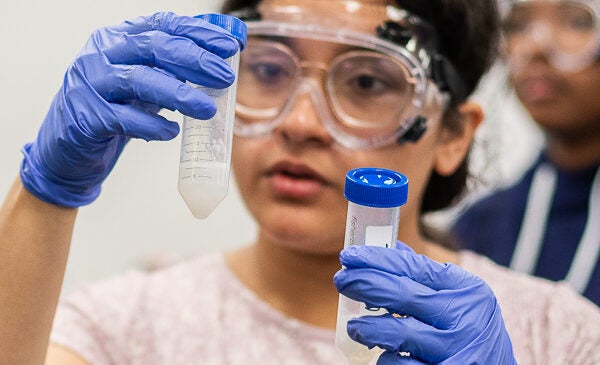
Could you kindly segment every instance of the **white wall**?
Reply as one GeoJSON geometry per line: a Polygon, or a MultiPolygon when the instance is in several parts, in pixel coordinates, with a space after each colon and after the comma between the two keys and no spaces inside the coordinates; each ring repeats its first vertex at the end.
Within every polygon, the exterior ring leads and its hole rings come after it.
{"type": "MultiPolygon", "coordinates": [[[[236,246],[251,238],[255,228],[241,204],[235,187],[230,187],[230,194],[207,220],[198,220],[192,217],[177,192],[178,167],[180,138],[167,142],[154,142],[132,141],[125,150],[115,169],[104,185],[103,193],[94,204],[80,209],[66,275],[64,288],[68,291],[83,282],[100,278],[134,265],[146,255],[162,252],[185,256],[198,252],[236,246]]],[[[139,15],[149,15],[156,11],[168,11],[192,15],[217,9],[221,1],[175,0],[107,0],[101,1],[79,0],[65,0],[47,1],[36,0],[27,2],[14,1],[6,2],[0,15],[0,104],[0,198],[4,197],[18,170],[21,159],[20,147],[33,138],[54,94],[58,90],[64,71],[94,29],[105,25],[116,24],[139,15]]],[[[181,114],[170,113],[171,120],[181,121],[181,114]]]]}
{"type": "MultiPolygon", "coordinates": [[[[179,147],[180,139],[167,142],[154,142],[132,141],[126,149],[113,172],[104,185],[103,193],[94,204],[80,209],[65,280],[65,290],[70,290],[81,283],[100,278],[135,265],[149,253],[169,253],[184,256],[209,250],[234,247],[249,240],[255,232],[255,227],[240,202],[237,192],[233,186],[228,197],[207,220],[194,219],[179,196],[177,190],[179,147]]],[[[21,159],[20,147],[33,138],[53,96],[60,84],[64,71],[93,29],[104,25],[115,24],[138,15],[147,15],[160,10],[186,14],[194,14],[216,10],[221,1],[175,0],[106,0],[102,1],[80,0],[61,0],[51,1],[6,1],[0,13],[0,104],[0,198],[4,197],[18,170],[21,159]]],[[[522,168],[537,147],[539,137],[531,144],[529,137],[535,134],[529,125],[520,121],[524,118],[512,103],[503,104],[505,96],[496,90],[498,86],[492,80],[480,99],[491,106],[487,126],[481,130],[482,140],[492,139],[495,153],[502,157],[494,161],[482,160],[485,167],[494,164],[490,171],[500,180],[509,177],[522,168]]],[[[171,114],[172,119],[180,121],[181,115],[171,114]]]]}

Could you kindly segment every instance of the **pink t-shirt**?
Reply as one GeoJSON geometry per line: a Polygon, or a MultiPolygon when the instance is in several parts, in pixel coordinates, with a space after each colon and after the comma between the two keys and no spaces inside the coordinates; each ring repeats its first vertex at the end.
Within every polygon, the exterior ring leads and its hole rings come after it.
{"type": "MultiPolygon", "coordinates": [[[[227,267],[222,254],[210,254],[150,273],[134,271],[86,288],[62,300],[57,312],[51,341],[71,349],[95,365],[113,364],[226,365],[267,365],[346,364],[344,357],[334,345],[334,331],[315,327],[290,318],[268,306],[240,282],[227,267]]],[[[583,365],[600,364],[600,309],[579,296],[565,284],[535,279],[509,271],[476,254],[465,251],[461,253],[461,266],[484,279],[494,291],[500,304],[519,365],[535,364],[556,365],[574,364],[583,365]]]]}

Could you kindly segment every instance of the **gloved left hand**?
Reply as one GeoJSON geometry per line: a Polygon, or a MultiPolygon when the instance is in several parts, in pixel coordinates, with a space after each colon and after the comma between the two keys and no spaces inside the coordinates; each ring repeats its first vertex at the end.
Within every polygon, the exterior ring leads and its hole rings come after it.
{"type": "Polygon", "coordinates": [[[385,308],[390,313],[379,316],[363,316],[349,321],[347,327],[349,337],[371,348],[377,346],[385,350],[378,360],[377,365],[406,364],[447,364],[466,365],[470,364],[503,365],[515,364],[511,342],[505,328],[500,308],[492,291],[484,281],[452,264],[440,264],[422,255],[418,255],[400,242],[398,249],[393,249],[369,246],[353,246],[341,251],[340,260],[345,268],[337,272],[333,282],[340,293],[350,298],[364,303],[369,307],[385,308]]]}
{"type": "Polygon", "coordinates": [[[200,90],[188,85],[185,81],[209,87],[222,88],[229,86],[236,76],[224,60],[239,50],[238,41],[224,29],[200,19],[168,13],[157,13],[151,16],[137,18],[118,25],[99,29],[92,34],[87,43],[66,72],[62,86],[53,101],[35,140],[24,147],[24,157],[21,169],[21,180],[28,191],[46,202],[67,207],[78,207],[92,202],[99,195],[102,185],[130,138],[149,140],[170,140],[178,134],[179,126],[156,113],[162,108],[179,111],[183,114],[199,119],[209,119],[216,113],[216,106],[213,100],[200,90]]]}

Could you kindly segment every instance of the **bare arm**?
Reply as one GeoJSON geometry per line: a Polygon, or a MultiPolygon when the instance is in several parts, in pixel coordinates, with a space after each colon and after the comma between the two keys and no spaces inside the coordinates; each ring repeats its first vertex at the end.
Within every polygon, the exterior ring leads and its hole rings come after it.
{"type": "Polygon", "coordinates": [[[43,202],[24,189],[18,178],[10,190],[0,212],[0,355],[0,364],[43,364],[48,345],[49,336],[65,270],[77,209],[60,207],[43,202]]]}
{"type": "Polygon", "coordinates": [[[214,103],[205,93],[189,85],[185,81],[219,87],[228,87],[235,78],[233,71],[224,60],[239,51],[239,42],[223,29],[196,18],[168,13],[157,13],[147,17],[139,17],[116,26],[97,29],[65,73],[64,82],[50,106],[35,139],[23,147],[23,161],[20,172],[20,180],[16,181],[0,211],[0,364],[19,365],[42,364],[46,355],[48,340],[65,270],[72,232],[77,210],[73,208],[94,202],[100,192],[102,183],[114,166],[129,138],[164,141],[173,139],[179,132],[179,125],[156,113],[159,108],[177,110],[193,118],[210,119],[215,113],[214,103]],[[131,67],[121,67],[123,60],[139,60],[139,64],[131,64],[138,71],[131,73],[131,67]],[[160,33],[162,36],[137,37],[143,32],[160,33]],[[146,56],[149,48],[158,56],[151,60],[146,56]],[[48,204],[34,197],[41,197],[57,205],[48,204]],[[198,62],[199,56],[203,61],[201,68],[198,62]]]}
{"type": "Polygon", "coordinates": [[[47,356],[45,365],[91,365],[79,356],[75,354],[69,350],[57,345],[50,345],[47,356]]]}

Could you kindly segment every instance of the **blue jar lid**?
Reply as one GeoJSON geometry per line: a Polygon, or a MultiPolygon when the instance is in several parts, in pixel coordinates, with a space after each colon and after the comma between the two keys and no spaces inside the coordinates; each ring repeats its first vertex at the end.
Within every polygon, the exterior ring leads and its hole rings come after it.
{"type": "Polygon", "coordinates": [[[346,175],[345,187],[344,194],[346,199],[360,205],[383,208],[389,208],[403,205],[406,203],[408,195],[408,178],[402,174],[394,171],[380,168],[357,168],[349,171],[346,175]]]}
{"type": "Polygon", "coordinates": [[[231,33],[238,41],[242,50],[245,47],[247,38],[247,27],[245,23],[240,19],[230,15],[214,13],[207,14],[201,14],[194,17],[201,19],[225,29],[231,33]]]}

